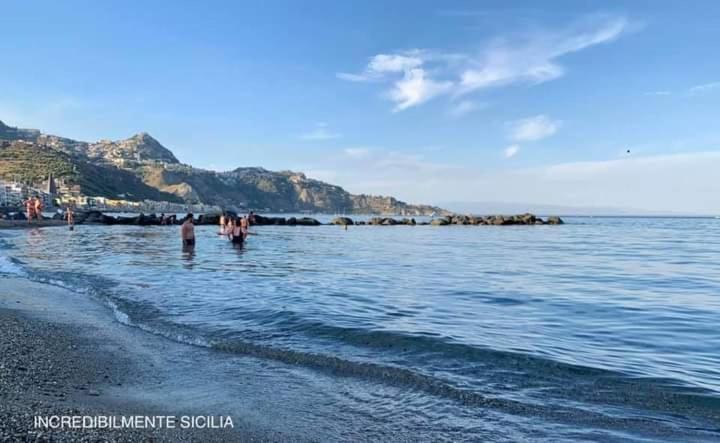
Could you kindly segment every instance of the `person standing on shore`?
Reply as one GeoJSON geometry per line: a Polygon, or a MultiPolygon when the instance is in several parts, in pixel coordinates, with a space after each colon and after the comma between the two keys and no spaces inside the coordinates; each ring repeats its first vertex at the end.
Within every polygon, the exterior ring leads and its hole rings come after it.
{"type": "Polygon", "coordinates": [[[223,211],[220,216],[219,219],[219,223],[220,227],[219,231],[219,235],[221,235],[225,232],[226,228],[226,216],[224,211],[223,211]]]}
{"type": "Polygon", "coordinates": [[[195,245],[195,239],[193,219],[193,214],[189,213],[186,217],[184,222],[181,226],[181,236],[184,249],[185,248],[193,248],[195,245]]]}

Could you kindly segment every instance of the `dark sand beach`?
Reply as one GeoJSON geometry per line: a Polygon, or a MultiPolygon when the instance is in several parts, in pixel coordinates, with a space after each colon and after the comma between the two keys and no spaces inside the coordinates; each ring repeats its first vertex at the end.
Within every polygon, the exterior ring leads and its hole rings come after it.
{"type": "Polygon", "coordinates": [[[47,429],[34,427],[34,416],[174,416],[178,425],[182,416],[210,416],[213,412],[198,410],[180,410],[168,404],[140,400],[150,384],[156,389],[168,381],[168,375],[158,368],[164,367],[168,343],[164,340],[119,324],[101,327],[97,323],[103,307],[88,301],[72,310],[64,300],[74,295],[63,289],[19,279],[4,279],[0,295],[0,404],[0,441],[275,441],[292,439],[252,428],[234,416],[232,429],[144,429],[47,429]]]}

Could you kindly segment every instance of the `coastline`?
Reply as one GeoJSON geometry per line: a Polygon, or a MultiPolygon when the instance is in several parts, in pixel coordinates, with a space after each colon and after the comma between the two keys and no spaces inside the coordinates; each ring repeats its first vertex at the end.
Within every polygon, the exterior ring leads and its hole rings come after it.
{"type": "Polygon", "coordinates": [[[88,298],[63,289],[18,278],[3,278],[0,293],[0,352],[3,356],[0,368],[0,441],[275,441],[293,439],[280,434],[254,427],[241,417],[232,417],[233,428],[176,428],[64,429],[35,428],[34,417],[65,416],[108,416],[113,417],[148,416],[172,416],[181,417],[190,416],[217,417],[217,411],[193,410],[173,406],[171,401],[154,401],[147,393],[149,387],[157,388],[168,382],[168,374],[163,369],[168,358],[162,353],[169,347],[185,347],[180,352],[187,352],[188,345],[177,344],[116,322],[99,324],[104,307],[88,298]]]}

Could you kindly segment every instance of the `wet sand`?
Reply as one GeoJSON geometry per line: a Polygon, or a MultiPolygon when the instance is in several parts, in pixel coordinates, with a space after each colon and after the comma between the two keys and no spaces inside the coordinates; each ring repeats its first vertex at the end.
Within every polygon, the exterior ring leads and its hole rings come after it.
{"type": "Polygon", "coordinates": [[[167,374],[162,370],[168,345],[165,340],[117,323],[103,325],[98,317],[103,308],[63,289],[19,279],[2,279],[0,294],[0,390],[0,441],[282,441],[293,440],[287,436],[255,428],[240,417],[232,417],[234,427],[230,429],[127,429],[73,429],[57,430],[34,427],[34,416],[176,416],[178,424],[181,416],[221,416],[223,411],[205,411],[200,404],[195,410],[178,410],[170,405],[142,400],[144,392],[152,385],[155,389],[167,381],[167,374]],[[79,303],[74,310],[68,308],[67,297],[74,297],[79,303]]]}

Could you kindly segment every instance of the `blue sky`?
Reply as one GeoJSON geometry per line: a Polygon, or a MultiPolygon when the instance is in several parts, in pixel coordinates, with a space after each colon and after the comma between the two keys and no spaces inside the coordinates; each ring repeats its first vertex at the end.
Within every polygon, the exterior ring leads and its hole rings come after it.
{"type": "Polygon", "coordinates": [[[2,3],[1,25],[0,121],[88,141],[125,138],[142,130],[151,133],[186,163],[219,171],[244,166],[299,170],[358,192],[389,194],[414,202],[501,201],[720,213],[720,186],[716,177],[720,164],[720,51],[720,3],[713,1],[555,1],[551,2],[471,1],[361,1],[174,2],[10,1],[2,3]]]}

